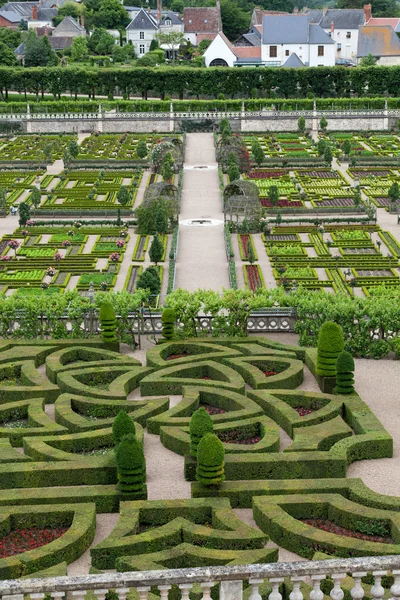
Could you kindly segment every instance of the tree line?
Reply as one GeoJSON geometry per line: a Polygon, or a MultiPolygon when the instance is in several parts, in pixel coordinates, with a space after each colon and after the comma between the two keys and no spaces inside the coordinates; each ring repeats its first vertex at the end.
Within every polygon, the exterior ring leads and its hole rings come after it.
{"type": "Polygon", "coordinates": [[[135,96],[164,98],[168,95],[182,99],[189,96],[196,98],[205,97],[216,97],[221,93],[227,98],[274,97],[281,98],[344,97],[353,95],[361,97],[367,93],[369,97],[386,95],[399,96],[400,66],[382,67],[375,66],[367,68],[348,69],[341,67],[319,67],[300,69],[270,68],[216,68],[200,69],[165,67],[156,68],[108,69],[67,68],[57,67],[13,68],[6,67],[0,68],[0,100],[8,100],[8,92],[13,91],[25,94],[36,94],[38,101],[44,93],[50,93],[56,99],[67,93],[76,98],[80,94],[87,95],[91,100],[102,94],[112,100],[115,95],[123,96],[125,100],[135,96]]]}

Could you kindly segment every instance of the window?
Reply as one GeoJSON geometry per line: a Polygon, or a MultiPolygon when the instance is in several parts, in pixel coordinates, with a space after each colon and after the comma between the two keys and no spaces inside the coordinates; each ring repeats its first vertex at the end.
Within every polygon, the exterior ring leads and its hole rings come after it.
{"type": "Polygon", "coordinates": [[[289,56],[289,50],[285,50],[285,56],[289,56]]]}
{"type": "Polygon", "coordinates": [[[270,46],[269,52],[269,56],[274,58],[277,57],[277,46],[270,46]]]}
{"type": "Polygon", "coordinates": [[[140,31],[139,34],[139,38],[140,40],[144,40],[145,36],[145,33],[142,31],[140,31]]]}
{"type": "Polygon", "coordinates": [[[145,46],[144,44],[140,44],[139,49],[139,53],[140,55],[144,55],[145,53],[145,46]]]}
{"type": "Polygon", "coordinates": [[[324,46],[318,46],[318,56],[324,56],[324,46]]]}
{"type": "Polygon", "coordinates": [[[223,59],[216,58],[218,59],[213,59],[210,64],[210,67],[227,67],[229,66],[227,62],[223,59]]]}
{"type": "Polygon", "coordinates": [[[337,46],[337,51],[341,51],[341,45],[342,47],[341,43],[338,43],[337,46]]]}
{"type": "Polygon", "coordinates": [[[167,26],[171,26],[171,21],[170,19],[166,19],[165,21],[165,25],[167,26]]]}
{"type": "Polygon", "coordinates": [[[346,34],[346,38],[351,38],[351,33],[349,30],[346,34]]]}

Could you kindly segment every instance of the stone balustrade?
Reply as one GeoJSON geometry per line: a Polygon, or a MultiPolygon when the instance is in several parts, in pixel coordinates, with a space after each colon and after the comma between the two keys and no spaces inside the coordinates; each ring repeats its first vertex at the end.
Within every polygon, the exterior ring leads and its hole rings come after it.
{"type": "Polygon", "coordinates": [[[160,599],[167,600],[169,591],[172,586],[179,586],[183,600],[189,600],[189,596],[194,584],[201,587],[203,600],[211,600],[211,590],[215,584],[220,584],[219,600],[243,600],[243,588],[250,584],[251,590],[249,600],[261,600],[260,587],[266,580],[272,590],[269,594],[268,600],[282,600],[280,585],[286,581],[292,589],[289,600],[323,600],[324,594],[321,588],[322,583],[328,576],[334,584],[329,595],[332,600],[343,600],[344,596],[342,581],[350,575],[352,579],[350,593],[352,600],[363,600],[367,586],[363,581],[366,576],[372,574],[374,585],[368,584],[368,595],[373,600],[381,600],[389,591],[390,600],[400,599],[400,556],[396,555],[382,557],[364,557],[348,559],[333,559],[321,561],[307,561],[288,563],[278,563],[214,567],[173,569],[156,571],[112,573],[74,577],[62,577],[38,579],[8,580],[0,582],[0,594],[3,600],[22,600],[29,594],[32,600],[43,600],[47,594],[55,600],[61,600],[67,595],[75,600],[84,600],[86,594],[89,590],[100,600],[105,600],[108,590],[115,590],[119,596],[119,600],[126,600],[127,594],[134,588],[141,600],[148,600],[152,591],[158,590],[160,599]],[[382,584],[382,578],[386,575],[392,575],[394,581],[387,591],[382,584]]]}

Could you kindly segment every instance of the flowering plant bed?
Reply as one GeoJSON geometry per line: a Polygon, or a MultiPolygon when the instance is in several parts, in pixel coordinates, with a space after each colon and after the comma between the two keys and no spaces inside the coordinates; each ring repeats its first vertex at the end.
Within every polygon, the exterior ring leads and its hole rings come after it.
{"type": "MultiPolygon", "coordinates": [[[[303,205],[302,201],[298,200],[294,200],[280,199],[274,206],[280,207],[286,207],[293,208],[298,207],[296,208],[301,208],[303,205]]],[[[266,207],[272,207],[271,201],[267,198],[260,198],[260,202],[261,206],[266,207]]]]}
{"type": "Polygon", "coordinates": [[[173,360],[178,359],[184,357],[190,356],[190,354],[188,352],[184,351],[182,353],[178,354],[173,354],[167,357],[166,360],[173,360]]]}
{"type": "Polygon", "coordinates": [[[304,523],[311,526],[337,535],[354,538],[366,541],[389,544],[393,544],[395,543],[391,537],[387,536],[387,537],[369,534],[357,531],[347,529],[326,519],[299,519],[304,523]]]}
{"type": "Polygon", "coordinates": [[[259,265],[243,265],[244,273],[245,284],[251,291],[255,291],[256,289],[264,287],[264,283],[260,267],[259,265]]]}
{"type": "Polygon", "coordinates": [[[254,258],[254,260],[258,260],[257,254],[254,245],[253,240],[251,235],[247,234],[239,234],[238,237],[240,255],[242,260],[248,260],[248,255],[250,246],[252,247],[254,258]]]}
{"type": "Polygon", "coordinates": [[[313,411],[312,409],[304,407],[305,406],[296,406],[298,407],[294,407],[294,409],[301,417],[306,416],[312,413],[313,411]]]}
{"type": "Polygon", "coordinates": [[[5,558],[41,547],[49,543],[62,536],[69,529],[64,527],[57,528],[50,528],[38,529],[34,528],[30,529],[21,529],[12,531],[3,537],[0,541],[0,558],[5,558]]]}

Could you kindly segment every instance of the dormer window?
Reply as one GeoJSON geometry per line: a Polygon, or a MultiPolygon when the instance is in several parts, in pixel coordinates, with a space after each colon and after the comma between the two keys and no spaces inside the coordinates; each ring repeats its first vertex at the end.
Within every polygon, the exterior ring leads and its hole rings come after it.
{"type": "Polygon", "coordinates": [[[165,25],[167,26],[171,26],[171,21],[170,19],[166,19],[165,21],[165,25]]]}

